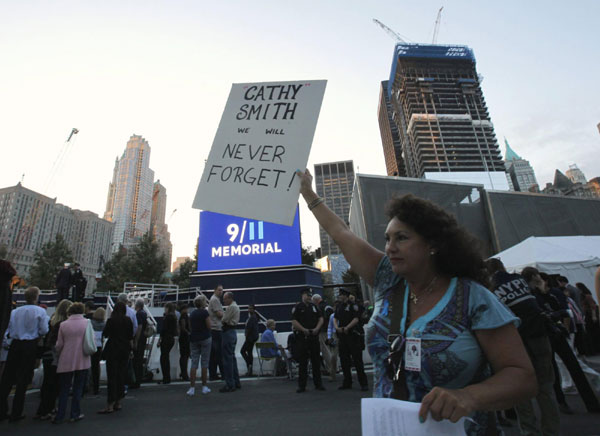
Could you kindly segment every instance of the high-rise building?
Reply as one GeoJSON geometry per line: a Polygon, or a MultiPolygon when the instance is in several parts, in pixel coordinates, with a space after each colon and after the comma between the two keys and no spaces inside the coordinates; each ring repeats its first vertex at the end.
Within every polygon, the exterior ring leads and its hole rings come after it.
{"type": "Polygon", "coordinates": [[[178,271],[182,264],[192,259],[190,257],[186,257],[184,256],[182,257],[177,257],[175,261],[174,261],[172,265],[171,272],[175,272],[178,271]]]}
{"type": "MultiPolygon", "coordinates": [[[[326,205],[335,213],[346,222],[348,221],[354,181],[354,174],[353,161],[346,161],[316,164],[315,167],[315,179],[317,194],[324,199],[326,205]]],[[[320,227],[321,256],[337,254],[342,254],[339,248],[324,230],[320,227]]]]}
{"type": "Polygon", "coordinates": [[[590,179],[587,184],[587,188],[588,187],[590,191],[596,198],[600,198],[600,177],[596,177],[591,179],[590,179]]]}
{"type": "Polygon", "coordinates": [[[516,191],[525,192],[530,191],[531,187],[538,186],[534,170],[528,161],[520,157],[510,146],[505,137],[506,152],[505,159],[506,170],[510,178],[509,182],[512,182],[513,189],[516,191]]]}
{"type": "Polygon", "coordinates": [[[386,166],[387,176],[406,176],[406,170],[402,153],[402,148],[398,128],[393,119],[393,111],[388,92],[388,81],[381,81],[380,98],[378,112],[378,118],[386,166]]]}
{"type": "Polygon", "coordinates": [[[126,247],[134,246],[141,236],[150,231],[154,173],[149,167],[150,155],[150,147],[148,143],[142,136],[132,135],[127,143],[126,148],[121,158],[116,160],[112,181],[109,185],[106,210],[104,218],[115,223],[115,229],[113,239],[112,252],[116,252],[121,244],[126,247]]]}
{"type": "Polygon", "coordinates": [[[490,183],[494,189],[508,189],[505,168],[481,88],[474,55],[470,47],[399,43],[395,46],[390,78],[384,91],[388,93],[380,98],[379,111],[380,125],[385,125],[386,118],[396,126],[401,152],[390,153],[390,133],[381,131],[384,142],[384,152],[388,169],[397,165],[399,175],[404,172],[399,168],[403,166],[407,177],[473,181],[479,177],[482,183],[490,183]],[[396,158],[396,164],[388,161],[396,158]]]}
{"type": "Polygon", "coordinates": [[[568,170],[566,171],[566,175],[573,183],[577,183],[586,184],[587,182],[586,178],[583,172],[578,168],[576,164],[572,164],[574,165],[570,165],[568,170]]]}
{"type": "Polygon", "coordinates": [[[57,235],[61,234],[72,253],[75,261],[79,262],[82,270],[88,281],[87,292],[92,291],[95,287],[95,276],[103,259],[109,260],[114,224],[89,211],[74,210],[56,202],[56,198],[50,198],[24,187],[19,182],[16,186],[0,189],[0,245],[7,252],[7,256],[21,277],[27,277],[34,262],[34,255],[45,244],[55,240],[57,235]]]}
{"type": "Polygon", "coordinates": [[[167,198],[166,189],[159,180],[154,183],[152,203],[151,228],[155,239],[159,246],[162,252],[167,258],[169,264],[171,264],[172,250],[172,245],[170,241],[170,234],[167,225],[165,221],[166,217],[166,206],[167,198]]]}

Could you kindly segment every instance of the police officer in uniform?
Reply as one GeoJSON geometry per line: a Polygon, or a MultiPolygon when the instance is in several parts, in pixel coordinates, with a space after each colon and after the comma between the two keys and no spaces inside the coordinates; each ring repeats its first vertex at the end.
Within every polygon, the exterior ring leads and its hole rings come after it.
{"type": "Polygon", "coordinates": [[[294,329],[299,363],[299,385],[296,392],[301,393],[305,391],[308,377],[308,360],[310,357],[313,375],[313,380],[316,390],[324,391],[325,389],[322,384],[320,369],[320,357],[319,334],[320,329],[323,323],[323,315],[315,305],[311,302],[312,292],[310,288],[304,288],[301,292],[302,300],[292,309],[292,324],[294,329]]]}
{"type": "Polygon", "coordinates": [[[87,281],[84,276],[81,269],[79,263],[74,263],[74,271],[71,276],[71,284],[74,285],[73,292],[73,301],[78,302],[82,302],[85,295],[85,290],[87,286],[87,281]]]}
{"type": "Polygon", "coordinates": [[[362,391],[368,391],[368,383],[364,368],[362,357],[362,348],[360,342],[361,338],[357,329],[359,322],[359,310],[358,305],[352,304],[349,300],[350,292],[343,288],[340,288],[339,293],[341,303],[337,306],[334,317],[334,327],[338,336],[339,344],[339,354],[344,378],[342,386],[338,389],[351,389],[352,385],[352,364],[356,368],[358,380],[362,391]]]}
{"type": "Polygon", "coordinates": [[[360,337],[359,342],[361,350],[365,350],[365,336],[364,325],[368,324],[369,318],[368,313],[361,300],[357,298],[351,293],[349,296],[349,303],[354,306],[358,307],[358,323],[354,329],[358,333],[360,337]]]}

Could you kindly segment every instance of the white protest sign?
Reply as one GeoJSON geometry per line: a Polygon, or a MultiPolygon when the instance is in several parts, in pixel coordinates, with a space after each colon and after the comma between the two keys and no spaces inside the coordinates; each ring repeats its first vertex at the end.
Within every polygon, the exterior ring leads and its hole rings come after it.
{"type": "Polygon", "coordinates": [[[193,203],[193,208],[292,226],[299,194],[299,178],[295,175],[295,171],[306,167],[326,85],[326,80],[310,81],[276,82],[233,84],[193,203]]]}

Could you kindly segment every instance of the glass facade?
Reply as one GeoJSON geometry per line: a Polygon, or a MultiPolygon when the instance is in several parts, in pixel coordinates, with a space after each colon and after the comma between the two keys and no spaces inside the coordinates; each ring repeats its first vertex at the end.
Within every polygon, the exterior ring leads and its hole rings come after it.
{"type": "Polygon", "coordinates": [[[113,239],[112,251],[116,252],[120,245],[127,246],[135,245],[136,241],[150,229],[154,178],[154,172],[149,168],[150,152],[150,147],[148,143],[142,136],[132,135],[121,158],[116,160],[113,178],[109,188],[105,218],[115,223],[115,229],[113,239]]]}
{"type": "MultiPolygon", "coordinates": [[[[315,165],[315,179],[317,194],[325,200],[325,204],[341,218],[347,223],[349,214],[352,197],[352,191],[354,183],[354,174],[353,161],[343,161],[315,165]]],[[[341,253],[339,248],[321,227],[320,229],[321,256],[324,256],[341,253]]]]}

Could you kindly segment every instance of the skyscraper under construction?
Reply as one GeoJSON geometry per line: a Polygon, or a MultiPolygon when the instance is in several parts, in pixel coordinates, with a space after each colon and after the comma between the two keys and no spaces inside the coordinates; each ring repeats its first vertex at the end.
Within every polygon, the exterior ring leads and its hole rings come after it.
{"type": "Polygon", "coordinates": [[[407,177],[471,181],[491,182],[493,188],[504,189],[508,187],[504,164],[480,85],[473,51],[467,46],[453,46],[397,43],[395,47],[390,77],[389,81],[382,82],[379,110],[379,121],[388,175],[406,175],[407,177]]]}

